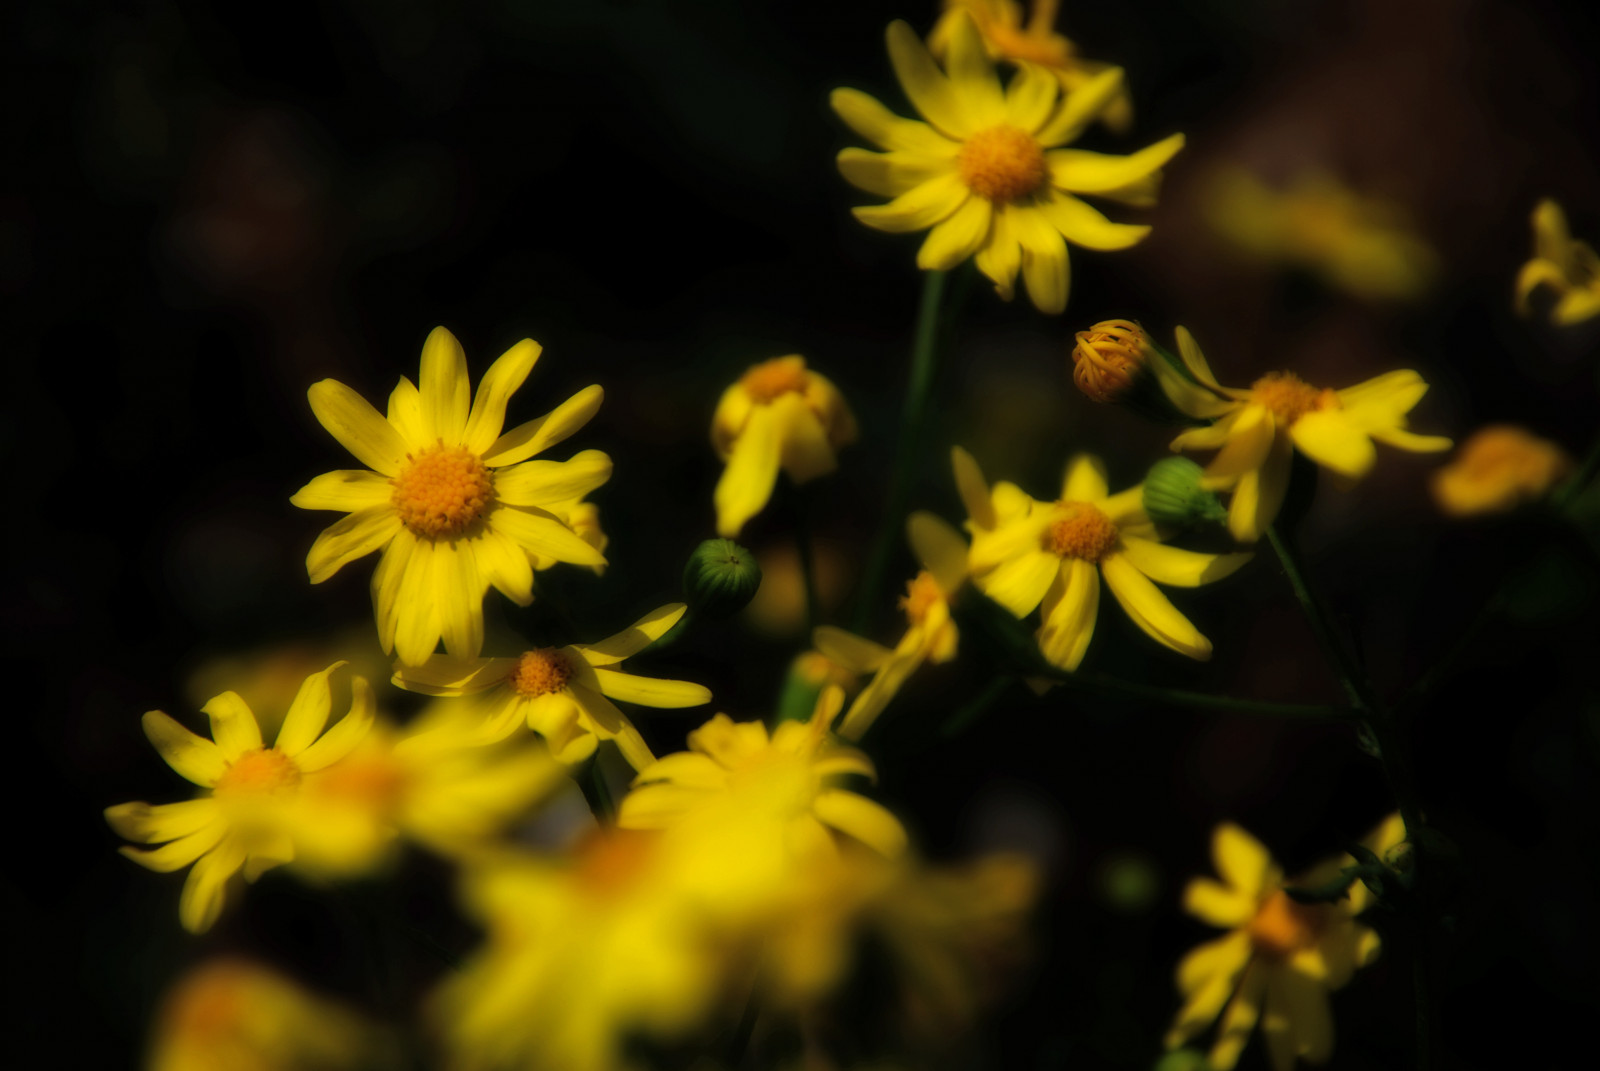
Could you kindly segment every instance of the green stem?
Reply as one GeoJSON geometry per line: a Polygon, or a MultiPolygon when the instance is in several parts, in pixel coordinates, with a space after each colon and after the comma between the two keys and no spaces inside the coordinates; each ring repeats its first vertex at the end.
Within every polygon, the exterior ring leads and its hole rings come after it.
{"type": "Polygon", "coordinates": [[[1071,672],[1050,666],[1045,672],[1051,679],[1078,691],[1103,698],[1146,700],[1201,709],[1223,710],[1242,714],[1311,720],[1353,720],[1357,715],[1346,708],[1242,699],[1130,682],[1096,673],[1071,672]]]}
{"type": "Polygon", "coordinates": [[[615,804],[601,765],[600,757],[597,753],[589,760],[584,771],[576,780],[593,816],[602,827],[614,825],[616,813],[615,804]]]}
{"type": "Polygon", "coordinates": [[[810,496],[804,487],[794,488],[794,530],[797,554],[802,577],[806,609],[806,635],[809,641],[810,634],[821,622],[821,617],[817,586],[811,524],[810,496]]]}
{"type": "Polygon", "coordinates": [[[1010,676],[999,676],[994,679],[980,694],[957,711],[941,728],[940,735],[946,739],[951,739],[963,732],[987,710],[1016,680],[1010,676]]]}
{"type": "Polygon", "coordinates": [[[935,370],[941,301],[948,275],[942,271],[928,271],[925,275],[912,352],[912,364],[884,516],[864,572],[854,619],[854,631],[863,632],[867,629],[894,546],[900,538],[911,487],[920,455],[929,398],[935,370]]]}
{"type": "Polygon", "coordinates": [[[1280,562],[1318,643],[1337,676],[1352,706],[1366,716],[1372,714],[1373,704],[1363,676],[1339,640],[1325,606],[1310,586],[1303,565],[1294,546],[1277,531],[1276,526],[1268,526],[1266,534],[1280,562]]]}

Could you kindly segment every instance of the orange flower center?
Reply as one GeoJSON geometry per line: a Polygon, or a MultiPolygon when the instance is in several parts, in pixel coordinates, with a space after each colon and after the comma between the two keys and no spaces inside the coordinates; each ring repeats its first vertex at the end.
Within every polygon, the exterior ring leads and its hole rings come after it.
{"type": "Polygon", "coordinates": [[[982,29],[983,34],[1004,57],[1011,60],[1024,60],[1047,67],[1059,68],[1067,66],[1073,55],[1072,47],[1066,38],[1049,32],[1028,31],[1023,29],[993,22],[982,29]]]}
{"type": "Polygon", "coordinates": [[[1043,150],[1034,138],[1020,130],[1006,124],[976,132],[965,141],[956,160],[959,176],[972,191],[993,202],[1017,202],[1037,192],[1047,183],[1048,171],[1043,150]]]}
{"type": "Polygon", "coordinates": [[[269,748],[256,748],[245,752],[227,766],[214,788],[214,794],[218,796],[279,793],[297,787],[301,780],[301,772],[292,759],[278,750],[269,748]]]}
{"type": "Polygon", "coordinates": [[[906,614],[909,622],[913,625],[922,625],[932,607],[944,601],[944,594],[932,574],[927,571],[921,571],[912,581],[908,582],[908,594],[900,599],[900,607],[906,614]]]}
{"type": "Polygon", "coordinates": [[[1338,396],[1331,390],[1314,388],[1292,372],[1272,372],[1256,380],[1251,387],[1252,401],[1267,408],[1281,426],[1292,426],[1298,419],[1312,411],[1339,408],[1338,396]]]}
{"type": "Polygon", "coordinates": [[[322,795],[358,805],[365,805],[378,809],[389,809],[399,801],[405,789],[406,775],[393,761],[381,758],[365,759],[356,758],[337,763],[315,779],[314,788],[322,795]]]}
{"type": "Polygon", "coordinates": [[[1056,506],[1060,517],[1047,528],[1043,540],[1043,548],[1063,558],[1075,558],[1097,563],[1113,548],[1119,536],[1118,529],[1102,511],[1089,503],[1062,501],[1056,506]]]}
{"type": "Polygon", "coordinates": [[[508,679],[511,686],[519,695],[530,698],[558,692],[565,686],[572,673],[572,667],[566,655],[554,648],[543,648],[525,652],[519,658],[508,679]]]}
{"type": "Polygon", "coordinates": [[[611,829],[603,832],[597,831],[582,842],[575,850],[576,864],[573,876],[588,894],[599,897],[615,895],[635,885],[640,876],[646,873],[653,856],[657,841],[656,836],[649,832],[618,829],[611,829]]]}
{"type": "Polygon", "coordinates": [[[400,474],[391,480],[394,487],[392,502],[405,526],[416,535],[430,539],[458,537],[479,519],[493,499],[493,489],[488,469],[477,455],[463,447],[445,445],[441,442],[414,455],[409,453],[400,474]]]}
{"type": "Polygon", "coordinates": [[[769,404],[785,393],[803,393],[808,385],[808,375],[803,357],[790,356],[771,359],[749,369],[740,380],[741,387],[752,400],[760,404],[769,404]]]}
{"type": "Polygon", "coordinates": [[[1280,889],[1275,892],[1260,905],[1255,916],[1248,925],[1249,936],[1256,950],[1269,957],[1283,959],[1314,944],[1326,924],[1327,909],[1319,905],[1307,905],[1296,902],[1280,889]]]}

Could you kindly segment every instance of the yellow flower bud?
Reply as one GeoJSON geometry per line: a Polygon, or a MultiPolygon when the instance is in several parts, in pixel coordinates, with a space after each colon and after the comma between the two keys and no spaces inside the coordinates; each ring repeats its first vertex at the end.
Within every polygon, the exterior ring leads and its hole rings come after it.
{"type": "Polygon", "coordinates": [[[1443,512],[1455,518],[1508,511],[1522,503],[1544,497],[1573,467],[1572,459],[1559,446],[1513,425],[1491,425],[1478,430],[1461,446],[1452,462],[1434,472],[1431,487],[1435,501],[1443,512]]]}
{"type": "Polygon", "coordinates": [[[1076,344],[1072,352],[1074,382],[1085,395],[1098,402],[1114,402],[1132,386],[1151,354],[1148,338],[1138,324],[1124,320],[1110,320],[1095,324],[1089,330],[1076,333],[1076,344]]]}

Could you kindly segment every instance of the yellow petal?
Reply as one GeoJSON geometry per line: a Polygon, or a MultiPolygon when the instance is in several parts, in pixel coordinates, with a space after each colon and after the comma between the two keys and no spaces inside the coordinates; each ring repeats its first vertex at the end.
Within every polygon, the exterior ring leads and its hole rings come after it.
{"type": "Polygon", "coordinates": [[[1101,559],[1100,568],[1113,594],[1137,626],[1166,647],[1197,660],[1208,660],[1212,653],[1212,644],[1172,604],[1158,588],[1119,553],[1114,552],[1101,559]]]}
{"type": "Polygon", "coordinates": [[[189,865],[214,848],[227,832],[228,825],[215,810],[215,800],[190,801],[213,804],[212,819],[193,831],[155,849],[147,850],[125,846],[119,849],[120,854],[141,866],[158,873],[172,872],[189,865]]]}
{"type": "Polygon", "coordinates": [[[407,445],[413,449],[422,448],[436,444],[436,438],[428,435],[423,420],[420,394],[416,386],[407,377],[401,376],[389,399],[387,419],[407,445]]]}
{"type": "Polygon", "coordinates": [[[746,423],[714,492],[718,534],[726,538],[735,538],[746,522],[764,507],[771,495],[777,476],[781,448],[775,416],[767,406],[757,406],[746,423]]]}
{"type": "Polygon", "coordinates": [[[1100,588],[1100,577],[1093,564],[1079,559],[1062,560],[1058,578],[1045,599],[1044,620],[1037,637],[1042,655],[1054,666],[1075,672],[1085,656],[1096,625],[1100,588]]]}
{"type": "Polygon", "coordinates": [[[1141,572],[1158,583],[1175,586],[1193,587],[1219,580],[1233,573],[1251,559],[1252,553],[1224,554],[1204,554],[1167,546],[1153,540],[1130,537],[1124,534],[1119,547],[1120,553],[1141,572]]]}
{"type": "Polygon", "coordinates": [[[424,661],[434,652],[442,632],[435,593],[437,588],[434,578],[437,545],[431,540],[415,540],[401,578],[394,605],[396,618],[394,640],[397,655],[404,664],[413,665],[424,661]]]}
{"type": "Polygon", "coordinates": [[[907,524],[908,540],[920,565],[932,575],[947,599],[952,597],[965,582],[968,572],[968,544],[956,530],[936,515],[925,511],[916,511],[909,517],[907,524]]]}
{"type": "Polygon", "coordinates": [[[1119,251],[1140,243],[1152,229],[1146,225],[1118,224],[1108,219],[1099,211],[1080,199],[1058,190],[1052,190],[1036,209],[1062,237],[1074,244],[1097,251],[1119,251]]]}
{"type": "Polygon", "coordinates": [[[613,665],[637,653],[666,634],[682,617],[687,608],[685,603],[671,603],[658,608],[645,615],[626,629],[598,643],[586,645],[580,644],[573,646],[590,665],[595,667],[613,665]]]}
{"type": "Polygon", "coordinates": [[[1119,67],[1109,67],[1084,84],[1071,90],[1056,113],[1038,132],[1037,139],[1042,145],[1053,147],[1073,142],[1086,127],[1102,114],[1110,102],[1123,92],[1123,70],[1119,67]]]}
{"type": "Polygon", "coordinates": [[[1196,878],[1189,882],[1183,893],[1183,907],[1188,913],[1216,927],[1230,929],[1243,926],[1250,921],[1256,910],[1256,898],[1233,887],[1205,878],[1196,878]]]}
{"type": "Polygon", "coordinates": [[[464,353],[457,339],[441,325],[430,333],[424,344],[418,385],[421,403],[422,428],[431,441],[442,439],[447,444],[462,443],[470,402],[470,386],[464,353]]]}
{"type": "Polygon", "coordinates": [[[197,934],[204,933],[214,924],[224,905],[226,883],[242,866],[246,857],[245,849],[233,838],[227,838],[211,851],[197,860],[186,881],[180,897],[179,914],[181,924],[187,931],[197,934]]]}
{"type": "Polygon", "coordinates": [[[1208,1057],[1208,1064],[1213,1071],[1232,1071],[1258,1019],[1265,986],[1263,965],[1259,962],[1252,962],[1242,975],[1237,993],[1224,1014],[1218,1037],[1208,1057]]]}
{"type": "Polygon", "coordinates": [[[169,766],[189,781],[205,787],[211,787],[226,769],[228,760],[221,748],[214,742],[198,736],[161,711],[150,711],[143,716],[142,726],[147,737],[169,766]]]}
{"type": "Polygon", "coordinates": [[[949,217],[971,197],[970,191],[954,171],[937,176],[907,190],[885,205],[855,206],[851,212],[861,222],[876,229],[892,233],[902,233],[923,230],[949,217]]]}
{"type": "Polygon", "coordinates": [[[1073,149],[1052,150],[1046,157],[1053,183],[1057,188],[1074,193],[1106,193],[1135,183],[1163,167],[1184,146],[1185,136],[1179,132],[1130,155],[1120,156],[1073,149]]]}
{"type": "Polygon", "coordinates": [[[282,722],[274,745],[277,750],[291,757],[297,756],[315,740],[325,726],[331,707],[330,675],[348,663],[340,659],[323,670],[310,675],[302,682],[282,722]]]}
{"type": "Polygon", "coordinates": [[[517,667],[518,658],[466,658],[445,654],[435,654],[416,666],[397,665],[392,680],[397,686],[425,695],[455,697],[480,693],[503,683],[517,667]]]}
{"type": "Polygon", "coordinates": [[[366,466],[386,476],[397,476],[408,448],[393,426],[356,392],[338,381],[326,379],[310,386],[307,396],[314,413],[324,428],[354,456],[366,466]]]}
{"type": "Polygon", "coordinates": [[[244,752],[262,749],[263,742],[258,723],[253,713],[243,699],[236,692],[226,691],[212,698],[200,709],[209,716],[213,739],[228,761],[236,761],[244,752]]]}
{"type": "Polygon", "coordinates": [[[1250,946],[1247,932],[1238,931],[1202,945],[1188,953],[1180,963],[1177,972],[1179,988],[1187,997],[1165,1039],[1168,1048],[1180,1045],[1201,1032],[1215,1020],[1236,988],[1239,975],[1249,962],[1250,946]]]}
{"type": "Polygon", "coordinates": [[[944,160],[947,167],[960,148],[960,144],[942,135],[925,123],[896,116],[871,96],[853,89],[842,88],[834,90],[830,96],[830,104],[843,121],[863,137],[884,149],[933,160],[944,160]]]}
{"type": "Polygon", "coordinates": [[[907,838],[904,828],[896,817],[884,807],[859,795],[840,789],[825,789],[817,795],[813,803],[813,813],[825,824],[841,831],[890,858],[903,854],[907,845],[907,838]]]}
{"type": "Polygon", "coordinates": [[[854,672],[862,673],[875,671],[892,653],[890,649],[833,626],[820,626],[813,630],[813,645],[830,660],[854,672]]]}
{"type": "Polygon", "coordinates": [[[508,505],[546,507],[580,499],[607,482],[613,471],[613,460],[601,450],[591,449],[580,452],[567,461],[533,460],[493,471],[492,480],[496,499],[508,505]]]}
{"type": "Polygon", "coordinates": [[[407,567],[417,544],[416,538],[402,527],[396,534],[385,550],[373,574],[371,582],[371,592],[375,610],[375,620],[382,650],[387,654],[393,650],[400,612],[399,595],[407,567]]]}
{"type": "Polygon", "coordinates": [[[553,558],[557,561],[586,566],[605,565],[607,560],[601,553],[575,533],[559,519],[536,507],[516,507],[506,506],[492,511],[487,518],[488,525],[508,537],[526,551],[534,555],[553,558]]]}
{"type": "Polygon", "coordinates": [[[958,13],[951,26],[945,62],[952,97],[957,101],[972,129],[977,130],[999,125],[1007,120],[1007,111],[996,72],[982,37],[972,19],[964,13],[958,13]]]}
{"type": "Polygon", "coordinates": [[[691,682],[643,677],[605,668],[595,668],[593,672],[602,693],[614,699],[646,706],[665,709],[685,708],[709,703],[712,697],[708,688],[691,682]]]}
{"type": "Polygon", "coordinates": [[[988,240],[993,212],[992,203],[982,197],[969,197],[947,218],[933,226],[919,251],[916,262],[918,267],[927,270],[949,271],[972,256],[988,240]]]}
{"type": "Polygon", "coordinates": [[[1273,415],[1265,407],[1252,403],[1244,408],[1234,423],[1228,439],[1219,453],[1205,468],[1204,475],[1211,485],[1225,487],[1245,474],[1259,470],[1271,452],[1277,434],[1273,415]]]}
{"type": "Polygon", "coordinates": [[[779,465],[797,485],[835,471],[837,465],[836,455],[818,416],[798,393],[787,393],[774,400],[770,407],[779,443],[779,465]]]}
{"type": "Polygon", "coordinates": [[[1005,100],[1005,123],[1030,134],[1037,133],[1049,117],[1057,101],[1060,83],[1050,71],[1036,64],[1025,63],[1019,66],[1006,91],[1005,100]]]}
{"type": "Polygon", "coordinates": [[[687,787],[675,783],[659,782],[636,787],[620,802],[617,823],[623,829],[664,829],[676,824],[686,814],[703,805],[705,801],[705,791],[697,787],[687,787]]]}
{"type": "Polygon", "coordinates": [[[1428,390],[1428,385],[1415,370],[1402,369],[1389,372],[1352,387],[1335,392],[1342,407],[1347,410],[1366,411],[1367,418],[1377,423],[1392,423],[1394,418],[1409,412],[1418,403],[1428,390]]]}
{"type": "Polygon", "coordinates": [[[837,729],[839,736],[852,741],[859,740],[895,695],[906,680],[925,660],[924,652],[918,649],[905,653],[897,650],[884,660],[871,680],[856,697],[837,729]]]}
{"type": "Polygon", "coordinates": [[[661,758],[639,772],[634,781],[634,785],[643,785],[654,782],[671,782],[675,785],[697,789],[720,790],[726,786],[729,773],[705,755],[689,752],[677,752],[661,758]]]}
{"type": "Polygon", "coordinates": [[[986,529],[995,527],[996,518],[988,487],[981,470],[972,455],[960,447],[952,447],[951,456],[957,489],[969,516],[976,525],[986,529]]]}
{"type": "Polygon", "coordinates": [[[476,657],[482,649],[483,635],[482,599],[489,584],[479,575],[474,551],[475,541],[462,540],[456,543],[436,543],[434,547],[433,598],[439,620],[441,637],[447,652],[465,658],[476,657]]]}
{"type": "Polygon", "coordinates": [[[1104,464],[1098,457],[1087,453],[1079,453],[1070,460],[1064,471],[1062,486],[1062,500],[1095,504],[1106,498],[1108,490],[1108,481],[1104,464]]]}
{"type": "MultiPolygon", "coordinates": [[[[219,806],[213,798],[205,797],[176,803],[153,806],[144,802],[130,802],[106,808],[103,814],[113,830],[126,839],[141,843],[159,843],[178,840],[206,829],[220,818],[219,806]]],[[[187,860],[173,867],[185,865],[207,848],[202,846],[187,860]]]]}
{"type": "Polygon", "coordinates": [[[1535,247],[1535,256],[1555,264],[1564,274],[1570,275],[1572,241],[1564,212],[1559,204],[1551,198],[1544,198],[1536,205],[1531,218],[1535,247]]]}
{"type": "Polygon", "coordinates": [[[1012,219],[1018,210],[1014,205],[1002,204],[993,213],[988,240],[977,250],[974,261],[977,268],[995,284],[997,293],[1003,300],[1010,301],[1014,296],[1015,280],[1021,269],[1022,251],[1012,219]]]}
{"type": "Polygon", "coordinates": [[[399,515],[389,502],[347,515],[320,533],[308,553],[306,561],[307,572],[311,583],[320,583],[330,578],[344,565],[382,548],[398,533],[402,526],[399,515]]]}
{"type": "Polygon", "coordinates": [[[505,533],[486,526],[474,543],[479,571],[485,580],[519,606],[528,606],[532,601],[533,568],[527,553],[505,533]]]}
{"type": "Polygon", "coordinates": [[[1022,250],[1022,273],[1031,301],[1040,312],[1052,315],[1062,313],[1067,302],[1070,284],[1070,272],[1067,247],[1061,235],[1039,210],[1013,212],[1010,218],[1022,250]]]}
{"type": "Polygon", "coordinates": [[[975,129],[962,100],[946,77],[939,69],[916,33],[903,21],[895,21],[888,27],[886,36],[891,63],[903,90],[919,113],[943,133],[952,138],[966,138],[975,129]]]}
{"type": "Polygon", "coordinates": [[[1229,503],[1228,527],[1231,535],[1240,543],[1255,543],[1275,519],[1287,490],[1291,472],[1292,440],[1285,436],[1274,436],[1268,453],[1260,468],[1246,472],[1239,479],[1229,503]]]}
{"type": "Polygon", "coordinates": [[[843,177],[853,185],[870,193],[892,198],[951,170],[951,161],[907,152],[879,153],[853,147],[840,150],[835,161],[843,177]]]}
{"type": "Polygon", "coordinates": [[[598,385],[592,385],[576,393],[547,414],[513,428],[496,439],[481,459],[490,467],[508,466],[527,459],[562,441],[578,431],[595,415],[603,401],[605,391],[598,385]]]}
{"type": "Polygon", "coordinates": [[[977,579],[978,587],[990,598],[1020,618],[1031,612],[1045,597],[1062,566],[1061,558],[1036,548],[1009,558],[996,568],[977,579]]]}
{"type": "Polygon", "coordinates": [[[291,504],[303,509],[332,510],[355,512],[386,506],[391,504],[394,488],[388,477],[366,470],[337,470],[315,477],[290,498],[291,504]]]}
{"type": "Polygon", "coordinates": [[[1218,874],[1234,889],[1254,900],[1259,899],[1268,886],[1275,883],[1276,868],[1268,851],[1257,839],[1235,823],[1223,822],[1214,829],[1212,841],[1212,858],[1218,874]]]}
{"type": "Polygon", "coordinates": [[[482,455],[489,451],[501,433],[510,396],[523,384],[542,353],[540,344],[530,339],[523,339],[508,350],[491,365],[480,381],[463,434],[462,444],[473,453],[482,455]]]}
{"type": "Polygon", "coordinates": [[[1412,452],[1431,453],[1450,449],[1454,442],[1449,437],[1441,436],[1418,435],[1399,428],[1376,428],[1369,431],[1372,438],[1387,445],[1412,452]]]}
{"type": "Polygon", "coordinates": [[[1342,410],[1324,410],[1305,414],[1288,429],[1295,446],[1317,463],[1349,479],[1356,479],[1365,475],[1375,463],[1376,453],[1372,441],[1365,432],[1352,427],[1342,410]]]}
{"type": "Polygon", "coordinates": [[[370,687],[364,678],[357,676],[352,678],[352,705],[343,718],[297,757],[296,763],[302,771],[308,773],[323,769],[344,758],[359,745],[371,729],[376,717],[375,701],[370,687]]]}

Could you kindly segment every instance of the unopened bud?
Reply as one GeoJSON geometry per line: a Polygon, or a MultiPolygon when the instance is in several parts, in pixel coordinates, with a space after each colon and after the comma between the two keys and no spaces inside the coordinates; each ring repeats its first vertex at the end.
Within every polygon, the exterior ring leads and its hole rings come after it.
{"type": "Polygon", "coordinates": [[[1151,355],[1149,342],[1142,328],[1136,323],[1125,320],[1110,320],[1097,323],[1088,330],[1075,333],[1076,344],[1072,352],[1074,382],[1083,393],[1095,401],[1104,403],[1117,401],[1132,387],[1151,355]]]}
{"type": "Polygon", "coordinates": [[[729,539],[711,539],[701,543],[690,556],[684,569],[684,588],[687,603],[694,614],[712,619],[726,618],[738,612],[748,604],[760,586],[762,575],[752,552],[729,539]]]}
{"type": "Polygon", "coordinates": [[[1142,500],[1145,511],[1154,523],[1177,527],[1185,527],[1204,521],[1225,521],[1227,514],[1217,495],[1201,485],[1203,470],[1196,462],[1184,457],[1169,457],[1156,462],[1148,471],[1143,485],[1142,500]]]}

